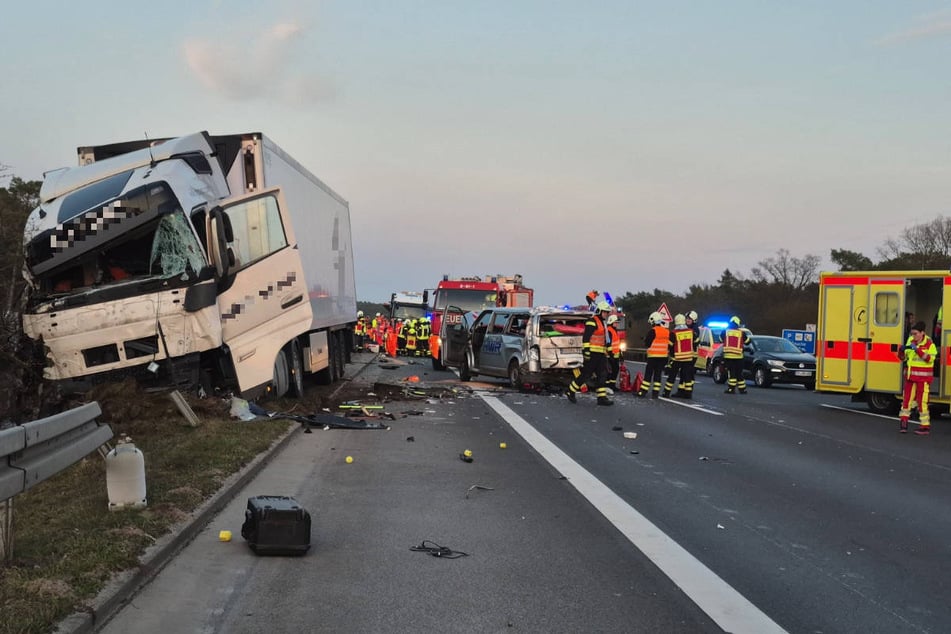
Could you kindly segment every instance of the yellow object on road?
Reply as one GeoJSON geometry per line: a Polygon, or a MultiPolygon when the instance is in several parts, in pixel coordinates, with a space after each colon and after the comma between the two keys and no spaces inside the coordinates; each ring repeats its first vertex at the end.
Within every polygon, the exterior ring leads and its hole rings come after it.
{"type": "Polygon", "coordinates": [[[227,530],[220,530],[219,533],[219,540],[222,542],[230,542],[232,537],[231,531],[227,530]]]}

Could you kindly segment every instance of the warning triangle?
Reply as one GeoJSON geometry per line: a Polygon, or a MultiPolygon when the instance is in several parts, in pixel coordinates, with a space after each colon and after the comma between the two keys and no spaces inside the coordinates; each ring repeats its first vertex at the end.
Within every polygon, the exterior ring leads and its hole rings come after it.
{"type": "Polygon", "coordinates": [[[668,308],[665,302],[661,304],[661,305],[657,312],[661,314],[664,321],[668,323],[672,321],[672,317],[668,308]]]}

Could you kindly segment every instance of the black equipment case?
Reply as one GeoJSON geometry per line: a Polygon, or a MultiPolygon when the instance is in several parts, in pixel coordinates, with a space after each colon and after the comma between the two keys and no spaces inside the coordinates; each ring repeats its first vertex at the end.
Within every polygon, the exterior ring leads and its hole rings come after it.
{"type": "Polygon", "coordinates": [[[241,534],[248,542],[251,549],[258,555],[304,555],[310,547],[311,521],[309,513],[299,505],[294,498],[283,496],[256,496],[248,499],[245,521],[241,529],[241,534]]]}

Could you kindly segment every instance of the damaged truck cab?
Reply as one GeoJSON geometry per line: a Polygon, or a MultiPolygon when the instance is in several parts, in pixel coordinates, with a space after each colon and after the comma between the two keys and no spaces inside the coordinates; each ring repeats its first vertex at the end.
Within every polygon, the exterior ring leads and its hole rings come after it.
{"type": "Polygon", "coordinates": [[[328,380],[340,376],[349,344],[345,338],[356,312],[348,204],[260,133],[211,137],[204,132],[156,143],[132,142],[79,149],[80,167],[47,172],[40,193],[40,206],[30,215],[24,232],[25,274],[31,290],[23,319],[26,334],[46,346],[45,378],[78,388],[128,375],[166,383],[231,389],[248,397],[303,391],[302,373],[322,371],[328,380]],[[309,236],[307,246],[298,244],[296,230],[309,236]]]}

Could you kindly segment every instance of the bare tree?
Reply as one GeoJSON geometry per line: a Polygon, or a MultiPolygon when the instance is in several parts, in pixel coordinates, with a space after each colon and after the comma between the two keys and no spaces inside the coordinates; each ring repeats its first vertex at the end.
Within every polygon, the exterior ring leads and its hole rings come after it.
{"type": "Polygon", "coordinates": [[[793,257],[787,249],[780,249],[775,257],[767,258],[759,262],[759,266],[752,269],[753,278],[757,280],[776,284],[787,289],[801,291],[818,280],[819,267],[822,259],[815,255],[806,255],[801,258],[793,257]]]}
{"type": "Polygon", "coordinates": [[[942,269],[951,258],[951,218],[939,216],[933,220],[908,227],[902,230],[899,236],[886,239],[877,251],[883,261],[898,263],[906,262],[914,268],[927,268],[936,266],[936,261],[942,269]]]}

